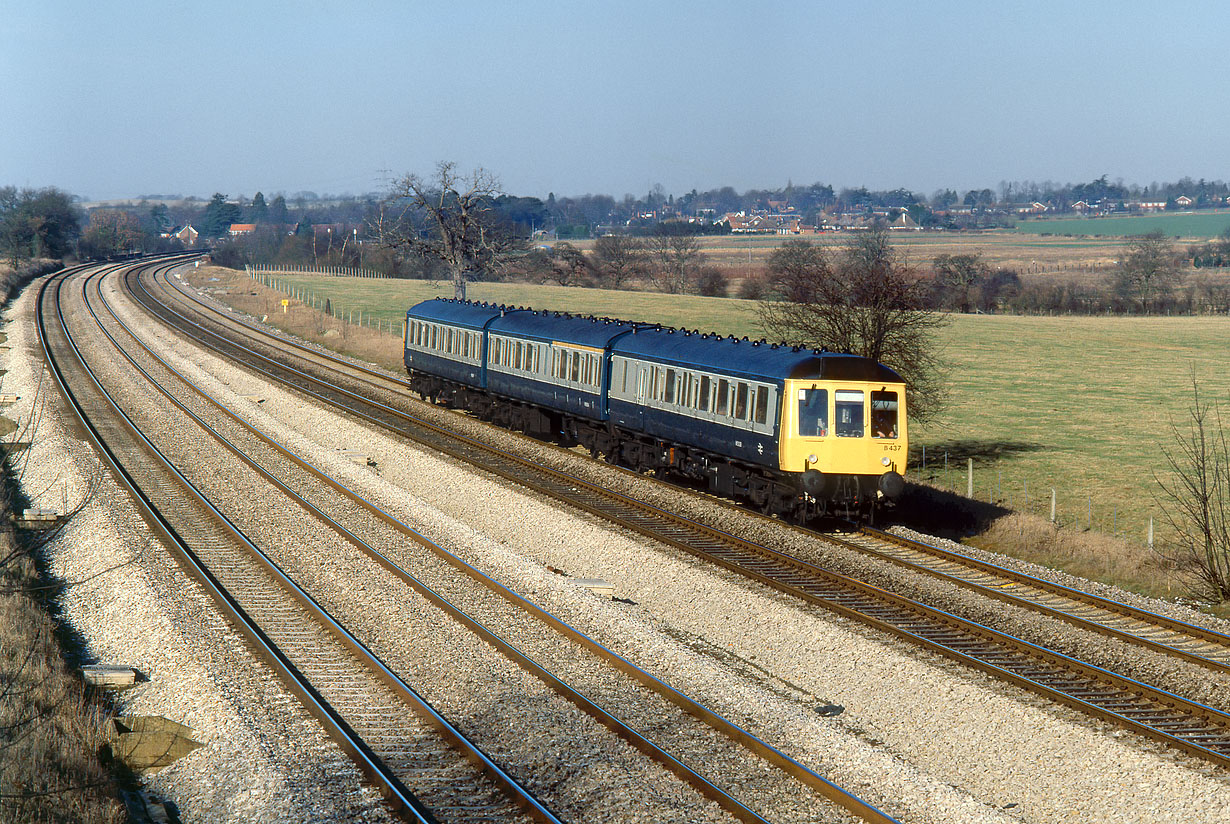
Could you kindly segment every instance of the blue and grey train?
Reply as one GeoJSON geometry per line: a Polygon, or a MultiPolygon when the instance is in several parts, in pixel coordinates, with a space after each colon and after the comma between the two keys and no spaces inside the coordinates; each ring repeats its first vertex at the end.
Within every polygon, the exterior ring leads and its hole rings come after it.
{"type": "Polygon", "coordinates": [[[722,496],[742,500],[763,511],[802,521],[833,511],[868,511],[878,503],[896,501],[904,491],[903,473],[908,452],[904,380],[892,369],[863,357],[668,328],[659,325],[435,298],[415,305],[407,313],[404,361],[412,389],[429,401],[464,409],[485,420],[571,446],[582,445],[595,457],[638,471],[685,477],[722,496]]]}

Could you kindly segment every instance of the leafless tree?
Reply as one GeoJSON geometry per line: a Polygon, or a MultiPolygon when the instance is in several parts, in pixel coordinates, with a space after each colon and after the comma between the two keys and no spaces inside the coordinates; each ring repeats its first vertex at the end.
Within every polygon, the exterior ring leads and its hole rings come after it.
{"type": "Polygon", "coordinates": [[[1135,304],[1144,313],[1157,307],[1158,303],[1168,297],[1181,279],[1177,252],[1173,243],[1159,230],[1151,233],[1132,237],[1129,242],[1126,256],[1112,277],[1112,287],[1120,297],[1135,304]]]}
{"type": "Polygon", "coordinates": [[[659,288],[671,294],[682,294],[690,291],[703,257],[700,248],[699,241],[692,235],[655,235],[649,239],[648,250],[655,264],[651,277],[659,288]]]}
{"type": "Polygon", "coordinates": [[[606,235],[595,240],[593,252],[594,262],[606,286],[617,289],[630,280],[644,275],[647,267],[647,254],[644,243],[638,238],[625,235],[606,235]]]}
{"type": "Polygon", "coordinates": [[[559,242],[552,250],[550,257],[551,264],[550,271],[550,277],[562,286],[574,286],[583,285],[589,282],[592,269],[589,260],[581,250],[566,242],[559,242]]]}
{"type": "Polygon", "coordinates": [[[434,175],[428,179],[410,173],[394,183],[390,192],[382,203],[372,229],[379,243],[402,253],[440,261],[448,271],[457,299],[465,299],[467,282],[490,276],[496,269],[501,256],[512,247],[513,238],[498,225],[494,209],[494,200],[501,192],[500,181],[491,173],[479,167],[468,175],[460,173],[454,163],[445,161],[438,164],[434,175]]]}
{"type": "Polygon", "coordinates": [[[1170,468],[1170,479],[1155,478],[1160,486],[1164,517],[1176,537],[1156,545],[1155,550],[1170,569],[1192,587],[1193,595],[1219,602],[1230,600],[1230,449],[1218,407],[1201,401],[1197,380],[1192,375],[1193,399],[1186,427],[1171,423],[1175,447],[1163,450],[1170,468]]]}
{"type": "Polygon", "coordinates": [[[769,296],[758,305],[759,326],[769,338],[810,347],[861,355],[889,365],[905,379],[910,397],[909,414],[918,421],[933,420],[943,408],[945,393],[945,372],[935,335],[947,322],[946,317],[927,308],[927,284],[899,258],[889,244],[887,230],[879,229],[857,235],[850,244],[834,253],[807,240],[790,240],[769,256],[769,296]]]}

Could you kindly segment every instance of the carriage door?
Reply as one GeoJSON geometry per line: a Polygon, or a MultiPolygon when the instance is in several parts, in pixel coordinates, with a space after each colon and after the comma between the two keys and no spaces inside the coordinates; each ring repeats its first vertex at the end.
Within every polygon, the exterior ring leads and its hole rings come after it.
{"type": "MultiPolygon", "coordinates": [[[[643,365],[637,365],[636,396],[636,408],[634,426],[638,430],[643,428],[644,410],[651,379],[650,367],[643,365]]],[[[631,368],[632,364],[629,361],[626,368],[631,368]]]]}

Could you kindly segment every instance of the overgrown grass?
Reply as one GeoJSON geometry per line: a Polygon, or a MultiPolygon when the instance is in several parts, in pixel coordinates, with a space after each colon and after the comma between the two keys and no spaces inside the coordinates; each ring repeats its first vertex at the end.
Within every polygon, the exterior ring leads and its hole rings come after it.
{"type": "MultiPolygon", "coordinates": [[[[990,542],[1008,541],[1001,550],[1034,558],[1045,544],[1055,565],[1080,574],[1099,572],[1096,576],[1138,591],[1164,596],[1174,588],[1145,564],[1152,555],[1146,547],[1149,518],[1154,518],[1158,541],[1164,539],[1155,475],[1167,471],[1163,451],[1173,440],[1172,423],[1185,424],[1194,373],[1204,397],[1230,403],[1230,319],[1215,317],[1140,318],[977,316],[956,315],[940,340],[949,366],[950,408],[937,424],[913,427],[910,479],[965,494],[969,458],[974,460],[974,498],[1009,511],[1033,515],[1050,530],[1051,489],[1055,490],[1058,543],[1031,538],[1017,552],[1010,527],[992,527],[996,519],[982,519],[968,529],[990,542]],[[1103,537],[1116,545],[1124,563],[1086,563],[1081,557],[1106,558],[1103,537]],[[928,453],[925,471],[921,459],[924,445],[928,453]]],[[[311,297],[394,325],[398,336],[351,331],[322,337],[320,315],[293,300],[287,315],[280,315],[279,295],[230,270],[201,269],[194,273],[203,286],[226,290],[226,300],[302,335],[400,369],[400,322],[410,304],[436,295],[452,296],[449,284],[289,276],[278,279],[285,288],[305,290],[311,297]]],[[[472,299],[644,320],[758,338],[754,301],[502,283],[479,283],[469,286],[472,299]]]]}
{"type": "Polygon", "coordinates": [[[32,559],[19,548],[11,531],[0,534],[0,556],[8,559],[0,565],[0,817],[0,821],[25,822],[81,822],[85,824],[115,824],[127,820],[127,812],[117,798],[116,781],[99,757],[104,741],[105,706],[88,693],[86,687],[64,661],[57,638],[55,621],[38,595],[45,592],[46,581],[39,576],[32,559]]]}

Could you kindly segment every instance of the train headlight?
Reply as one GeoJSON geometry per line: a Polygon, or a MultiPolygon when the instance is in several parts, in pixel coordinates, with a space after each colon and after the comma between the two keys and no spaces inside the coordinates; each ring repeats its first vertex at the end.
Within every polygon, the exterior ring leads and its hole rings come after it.
{"type": "Polygon", "coordinates": [[[883,466],[887,467],[891,465],[891,460],[889,456],[883,456],[880,461],[883,466]]]}
{"type": "Polygon", "coordinates": [[[818,460],[818,456],[814,454],[808,455],[807,462],[815,464],[818,460]]]}

